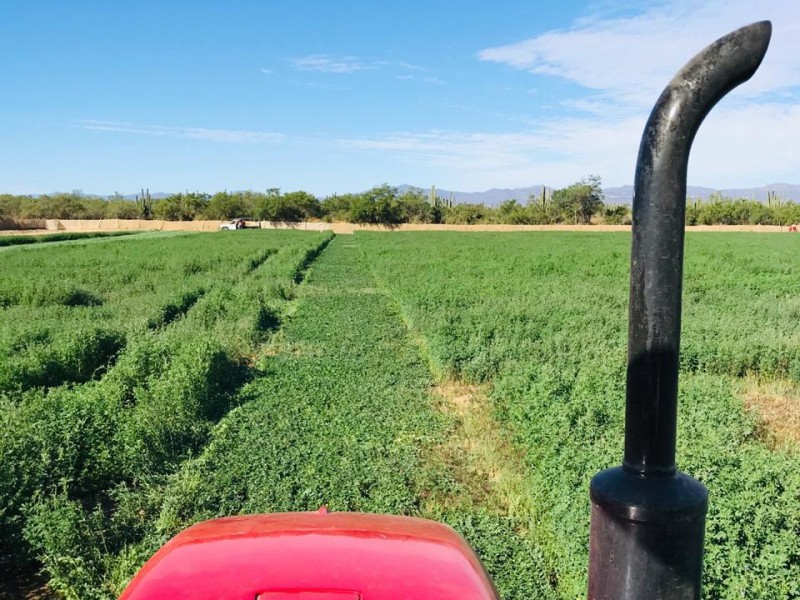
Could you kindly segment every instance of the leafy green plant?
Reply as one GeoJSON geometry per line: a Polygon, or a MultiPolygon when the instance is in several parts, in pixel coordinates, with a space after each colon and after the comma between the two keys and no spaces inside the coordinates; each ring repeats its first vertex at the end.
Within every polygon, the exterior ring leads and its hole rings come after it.
{"type": "MultiPolygon", "coordinates": [[[[514,432],[516,443],[525,451],[530,490],[536,512],[532,531],[563,598],[585,595],[589,515],[588,482],[598,470],[619,464],[622,455],[628,272],[629,234],[440,234],[408,233],[387,238],[374,234],[356,234],[383,284],[399,302],[413,327],[425,338],[435,370],[466,381],[490,382],[497,417],[514,432]]],[[[739,393],[742,375],[796,379],[800,373],[800,333],[788,324],[796,322],[796,240],[792,237],[730,234],[687,234],[681,362],[682,382],[679,407],[678,466],[706,483],[711,493],[704,592],[707,598],[798,598],[800,539],[800,458],[796,453],[770,451],[759,441],[753,417],[745,411],[739,393]]]]}
{"type": "MultiPolygon", "coordinates": [[[[38,560],[50,575],[52,587],[68,597],[112,598],[153,551],[179,530],[201,519],[248,512],[329,508],[433,515],[460,530],[476,549],[505,598],[573,598],[585,595],[589,513],[588,482],[594,472],[620,462],[623,430],[629,234],[564,233],[510,234],[363,234],[335,240],[320,234],[244,231],[241,236],[186,236],[140,246],[147,258],[123,267],[134,252],[105,248],[103,260],[81,251],[62,258],[76,273],[74,285],[104,299],[99,306],[8,305],[3,316],[42,315],[41,325],[12,328],[0,323],[0,347],[6,354],[58,347],[57,320],[73,327],[104,314],[109,331],[123,331],[124,347],[89,382],[23,391],[9,386],[0,404],[0,523],[5,555],[38,560]],[[532,513],[524,519],[507,517],[484,505],[457,511],[437,502],[444,492],[469,494],[430,454],[448,430],[448,419],[434,411],[429,391],[435,378],[485,383],[495,416],[511,434],[524,460],[532,513]],[[146,322],[186,290],[205,290],[175,318],[150,331],[146,322]]],[[[784,325],[797,319],[795,237],[739,234],[688,234],[687,239],[678,460],[681,468],[704,481],[711,491],[704,589],[707,598],[797,598],[800,578],[800,459],[795,451],[768,449],[759,436],[760,426],[738,397],[743,374],[778,380],[800,378],[800,333],[784,325]]],[[[41,269],[33,251],[26,264],[41,269]]]]}
{"type": "MultiPolygon", "coordinates": [[[[101,307],[25,306],[28,315],[45,312],[68,317],[50,325],[37,324],[29,329],[6,329],[5,350],[15,359],[0,363],[0,391],[6,390],[0,409],[0,564],[23,563],[39,557],[51,572],[54,587],[88,598],[103,592],[92,584],[85,565],[96,564],[98,548],[117,548],[117,534],[88,528],[85,523],[118,522],[116,506],[122,490],[139,488],[145,479],[167,475],[204,446],[214,423],[237,403],[236,392],[252,374],[245,358],[260,341],[255,325],[263,316],[265,297],[272,290],[275,311],[281,302],[277,289],[295,284],[299,266],[311,250],[328,240],[329,235],[288,232],[256,232],[232,241],[227,235],[139,240],[144,260],[127,262],[126,248],[111,247],[117,252],[98,253],[96,248],[77,248],[59,259],[67,266],[70,258],[78,280],[105,273],[116,282],[96,280],[107,301],[101,307]],[[202,268],[183,270],[184,286],[176,301],[167,281],[175,279],[170,247],[197,248],[221,252],[210,260],[191,259],[202,268]],[[158,328],[150,331],[140,319],[128,321],[129,302],[149,297],[164,302],[156,310],[158,328]],[[96,316],[100,310],[125,333],[77,325],[96,316]],[[111,288],[122,278],[135,300],[125,299],[124,291],[111,288]],[[254,324],[252,328],[237,328],[231,314],[254,324]],[[91,542],[88,536],[111,536],[91,542]]],[[[35,264],[41,257],[36,253],[26,253],[20,264],[35,264]]],[[[35,269],[34,287],[46,274],[35,269]]],[[[2,309],[9,314],[22,306],[2,309]]]]}

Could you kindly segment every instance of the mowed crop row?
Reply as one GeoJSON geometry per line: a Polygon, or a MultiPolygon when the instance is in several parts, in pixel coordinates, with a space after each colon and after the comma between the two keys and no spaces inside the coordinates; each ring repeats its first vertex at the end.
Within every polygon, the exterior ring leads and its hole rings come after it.
{"type": "Polygon", "coordinates": [[[237,391],[253,374],[253,355],[279,325],[308,264],[330,240],[329,235],[292,232],[241,232],[236,235],[201,234],[66,247],[9,254],[11,261],[3,264],[3,292],[18,301],[1,308],[4,331],[18,340],[1,363],[10,374],[0,399],[0,567],[6,570],[38,560],[51,577],[51,586],[68,597],[90,597],[101,593],[94,576],[81,564],[86,556],[104,557],[127,543],[125,532],[91,528],[92,519],[125,513],[125,494],[134,494],[145,481],[167,475],[202,448],[212,427],[238,400],[237,391]],[[115,334],[119,340],[114,352],[97,357],[97,366],[81,384],[74,376],[74,356],[86,356],[94,338],[83,334],[92,327],[115,334]],[[56,381],[24,380],[13,369],[20,354],[25,357],[31,346],[46,356],[40,362],[49,370],[54,362],[70,376],[56,381]],[[61,298],[45,284],[49,274],[55,288],[76,289],[98,300],[90,305],[28,300],[32,298],[61,298]],[[24,336],[27,321],[36,321],[41,310],[47,335],[24,336]],[[59,351],[59,335],[67,335],[67,353],[59,351]],[[87,526],[96,536],[81,543],[87,526]],[[92,595],[74,591],[93,588],[92,595]]]}
{"type": "MultiPolygon", "coordinates": [[[[423,340],[439,381],[489,382],[496,416],[510,429],[525,454],[531,507],[528,532],[547,555],[549,576],[564,599],[586,595],[589,514],[588,483],[593,473],[621,463],[624,419],[628,281],[630,236],[626,234],[408,234],[396,235],[356,234],[382,286],[399,301],[407,321],[423,340]]],[[[747,234],[699,234],[687,236],[678,444],[678,466],[703,481],[710,490],[704,582],[705,598],[800,598],[800,457],[796,449],[769,449],[759,420],[744,410],[742,377],[790,384],[800,379],[800,331],[796,327],[800,306],[800,264],[797,239],[747,234]]]]}

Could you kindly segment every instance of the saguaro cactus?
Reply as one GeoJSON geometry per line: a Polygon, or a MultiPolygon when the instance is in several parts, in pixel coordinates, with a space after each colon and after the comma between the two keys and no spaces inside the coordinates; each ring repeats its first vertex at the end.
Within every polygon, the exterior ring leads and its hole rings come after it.
{"type": "Polygon", "coordinates": [[[140,217],[144,219],[152,219],[152,199],[150,195],[149,188],[145,190],[144,187],[141,191],[141,196],[137,195],[135,200],[140,217]]]}

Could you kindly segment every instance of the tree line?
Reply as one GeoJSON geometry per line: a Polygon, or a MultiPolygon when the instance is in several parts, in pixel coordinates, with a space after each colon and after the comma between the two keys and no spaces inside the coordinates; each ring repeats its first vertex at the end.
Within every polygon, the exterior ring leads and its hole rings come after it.
{"type": "Polygon", "coordinates": [[[154,199],[144,190],[131,201],[118,194],[105,198],[84,195],[79,191],[38,196],[0,195],[0,219],[160,219],[178,221],[205,220],[223,220],[235,218],[288,222],[322,220],[365,224],[438,223],[464,224],[479,223],[560,223],[565,222],[588,223],[604,208],[599,178],[591,177],[561,190],[550,191],[539,198],[528,198],[524,205],[516,200],[508,200],[498,207],[488,207],[481,204],[457,204],[436,194],[434,189],[429,193],[417,188],[411,188],[403,192],[386,184],[374,187],[362,193],[336,194],[320,199],[305,191],[282,192],[276,187],[265,191],[219,192],[212,195],[198,192],[177,193],[161,199],[154,199]]]}
{"type": "MultiPolygon", "coordinates": [[[[106,198],[85,195],[79,191],[38,196],[0,194],[0,219],[159,219],[175,221],[247,219],[287,222],[311,221],[346,222],[392,226],[407,223],[480,224],[630,224],[631,218],[630,205],[605,205],[599,176],[590,176],[563,189],[546,190],[521,202],[515,199],[507,200],[495,208],[479,204],[460,204],[417,188],[411,188],[401,193],[395,188],[385,184],[360,193],[336,194],[320,199],[305,191],[282,192],[277,187],[261,192],[252,191],[207,193],[195,192],[176,193],[161,199],[152,199],[145,190],[133,200],[117,195],[106,198]]],[[[767,204],[753,200],[725,198],[717,194],[707,200],[687,199],[686,225],[710,224],[743,225],[748,224],[785,225],[800,222],[800,205],[771,196],[767,204]]]]}

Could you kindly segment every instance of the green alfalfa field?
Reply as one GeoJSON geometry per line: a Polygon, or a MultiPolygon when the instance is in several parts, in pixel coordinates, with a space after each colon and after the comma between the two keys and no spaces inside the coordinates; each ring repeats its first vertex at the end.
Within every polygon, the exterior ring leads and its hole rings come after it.
{"type": "MultiPolygon", "coordinates": [[[[114,598],[151,554],[170,537],[193,522],[222,515],[319,508],[417,515],[443,520],[462,532],[481,557],[504,598],[576,599],[585,596],[589,515],[588,481],[595,472],[620,463],[622,454],[630,235],[625,233],[361,233],[341,236],[289,231],[130,236],[4,249],[0,270],[0,568],[8,582],[42,572],[40,592],[63,598],[114,598]]],[[[800,239],[788,234],[692,233],[686,239],[678,447],[678,467],[703,481],[710,490],[704,582],[705,598],[800,598],[800,456],[798,452],[800,368],[800,239]]]]}

